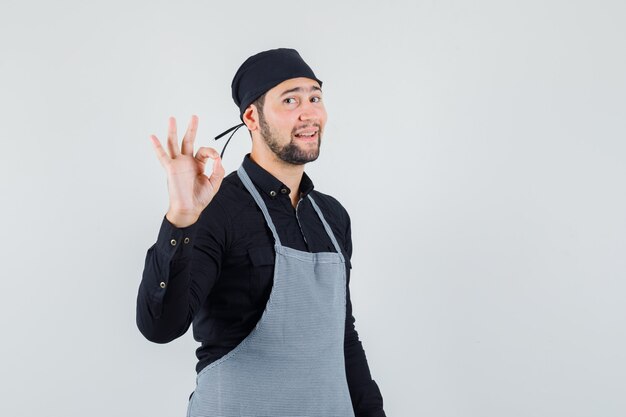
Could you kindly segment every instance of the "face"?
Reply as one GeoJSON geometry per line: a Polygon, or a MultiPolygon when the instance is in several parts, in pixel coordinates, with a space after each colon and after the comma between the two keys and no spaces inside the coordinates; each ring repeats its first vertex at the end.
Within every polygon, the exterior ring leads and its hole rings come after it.
{"type": "Polygon", "coordinates": [[[299,165],[316,160],[319,155],[322,136],[327,117],[322,98],[322,92],[317,81],[307,78],[293,78],[285,81],[270,90],[266,93],[263,111],[259,113],[259,133],[272,152],[281,160],[288,163],[299,165]]]}

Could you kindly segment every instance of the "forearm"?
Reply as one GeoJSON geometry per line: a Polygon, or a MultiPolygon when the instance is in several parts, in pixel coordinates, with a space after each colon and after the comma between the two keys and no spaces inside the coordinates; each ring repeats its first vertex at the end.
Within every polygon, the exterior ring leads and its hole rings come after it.
{"type": "Polygon", "coordinates": [[[185,228],[177,228],[164,217],[159,233],[157,242],[147,251],[143,273],[137,297],[136,323],[140,331],[147,339],[156,343],[167,343],[184,334],[189,327],[195,314],[210,291],[217,278],[221,256],[221,245],[216,243],[214,234],[207,231],[207,222],[199,222],[185,228]]]}
{"type": "Polygon", "coordinates": [[[346,371],[346,375],[354,411],[356,417],[386,417],[383,408],[383,398],[377,383],[372,379],[364,350],[361,343],[358,339],[358,335],[355,329],[352,336],[345,335],[350,339],[346,339],[345,349],[346,371]]]}
{"type": "Polygon", "coordinates": [[[378,386],[372,378],[366,356],[357,332],[355,326],[355,319],[352,313],[352,305],[348,286],[347,290],[346,311],[346,320],[344,342],[344,352],[346,372],[346,376],[354,411],[356,417],[385,417],[382,395],[378,386]]]}
{"type": "Polygon", "coordinates": [[[189,285],[192,247],[195,240],[195,227],[177,228],[164,218],[161,226],[157,242],[147,251],[144,268],[137,298],[137,325],[142,334],[149,340],[158,343],[166,343],[185,333],[191,321],[189,311],[193,300],[187,299],[189,285]]]}

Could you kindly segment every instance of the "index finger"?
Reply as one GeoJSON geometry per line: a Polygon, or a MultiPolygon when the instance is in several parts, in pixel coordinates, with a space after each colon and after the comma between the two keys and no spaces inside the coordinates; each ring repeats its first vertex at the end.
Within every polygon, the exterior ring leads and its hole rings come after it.
{"type": "Polygon", "coordinates": [[[150,138],[152,142],[154,149],[161,164],[164,168],[167,165],[169,157],[161,145],[161,144],[158,138],[154,135],[150,135],[150,138]]]}
{"type": "Polygon", "coordinates": [[[193,156],[193,147],[196,134],[197,130],[198,120],[198,116],[192,114],[192,116],[185,134],[182,141],[182,154],[187,155],[193,156]]]}

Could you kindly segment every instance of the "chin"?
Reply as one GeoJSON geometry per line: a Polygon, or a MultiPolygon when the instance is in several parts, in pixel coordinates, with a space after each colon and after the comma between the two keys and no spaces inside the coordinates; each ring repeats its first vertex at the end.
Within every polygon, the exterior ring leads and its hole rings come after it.
{"type": "Polygon", "coordinates": [[[312,162],[318,159],[319,155],[319,152],[308,152],[283,152],[277,156],[285,162],[295,165],[303,165],[309,162],[312,162]]]}

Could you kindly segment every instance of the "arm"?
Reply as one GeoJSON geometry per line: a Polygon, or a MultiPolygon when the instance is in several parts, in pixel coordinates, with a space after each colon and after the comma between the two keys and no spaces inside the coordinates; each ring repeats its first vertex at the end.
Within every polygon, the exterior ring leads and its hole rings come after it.
{"type": "Polygon", "coordinates": [[[193,147],[199,118],[193,115],[180,147],[178,143],[175,118],[169,117],[167,144],[168,154],[155,135],[150,136],[156,155],[166,172],[170,204],[168,212],[163,220],[157,241],[148,251],[137,299],[136,324],[146,338],[157,343],[166,343],[185,333],[202,303],[206,298],[219,275],[221,256],[224,250],[226,217],[219,203],[210,204],[218,191],[224,176],[224,171],[218,152],[211,148],[201,147],[194,156],[193,147]],[[206,162],[210,159],[215,160],[210,177],[204,174],[206,162]]]}
{"type": "MultiPolygon", "coordinates": [[[[355,327],[355,319],[352,313],[352,306],[350,298],[349,285],[351,267],[347,268],[346,309],[345,338],[344,336],[344,351],[347,380],[352,402],[356,417],[385,417],[385,413],[383,409],[383,399],[379,388],[376,383],[371,377],[367,359],[355,327]]],[[[350,219],[348,215],[347,228],[345,238],[345,249],[348,259],[351,259],[352,252],[351,229],[350,219]]]]}
{"type": "Polygon", "coordinates": [[[228,222],[225,212],[215,199],[204,211],[197,222],[187,227],[179,228],[174,225],[165,217],[162,222],[157,241],[147,252],[143,274],[138,293],[137,300],[136,322],[140,331],[147,339],[156,343],[167,343],[184,334],[188,329],[195,315],[210,292],[220,273],[222,255],[226,244],[226,226],[228,222]]]}

